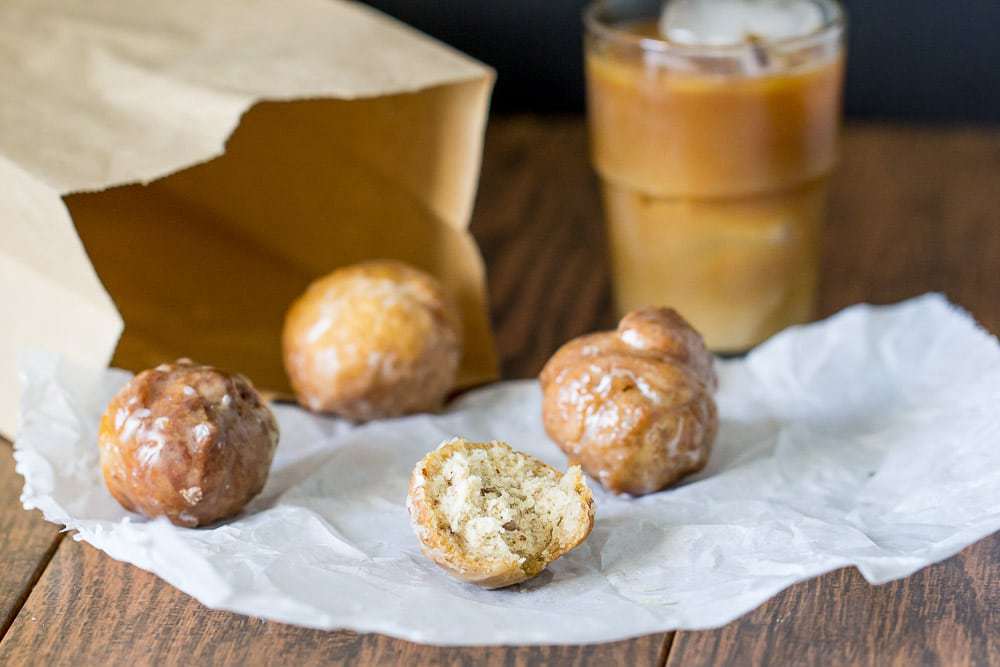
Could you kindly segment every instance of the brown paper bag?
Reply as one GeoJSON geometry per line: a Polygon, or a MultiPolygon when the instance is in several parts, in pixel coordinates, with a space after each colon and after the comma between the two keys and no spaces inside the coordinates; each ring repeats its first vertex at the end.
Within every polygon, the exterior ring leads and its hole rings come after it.
{"type": "Polygon", "coordinates": [[[238,2],[131,3],[127,2],[13,2],[0,6],[0,46],[14,57],[0,64],[6,94],[0,100],[0,294],[9,321],[0,330],[0,432],[12,436],[16,412],[16,354],[25,345],[53,350],[94,369],[112,364],[135,370],[183,355],[245,373],[264,389],[287,391],[280,355],[280,330],[285,309],[310,280],[338,266],[377,256],[401,259],[434,273],[455,293],[463,310],[466,346],[458,383],[463,387],[496,377],[496,362],[487,316],[483,264],[467,228],[477,182],[484,126],[493,76],[489,69],[364,6],[325,0],[238,2]]]}

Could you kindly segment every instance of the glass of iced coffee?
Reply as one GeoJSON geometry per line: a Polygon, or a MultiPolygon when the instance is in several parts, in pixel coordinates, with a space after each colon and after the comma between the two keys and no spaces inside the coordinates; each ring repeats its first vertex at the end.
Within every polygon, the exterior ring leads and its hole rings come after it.
{"type": "Polygon", "coordinates": [[[843,73],[843,14],[835,0],[670,0],[602,0],[585,11],[585,52],[592,158],[601,180],[611,253],[615,301],[622,313],[644,305],[672,305],[702,332],[713,351],[743,351],[786,326],[808,320],[813,315],[827,180],[836,160],[843,73]]]}

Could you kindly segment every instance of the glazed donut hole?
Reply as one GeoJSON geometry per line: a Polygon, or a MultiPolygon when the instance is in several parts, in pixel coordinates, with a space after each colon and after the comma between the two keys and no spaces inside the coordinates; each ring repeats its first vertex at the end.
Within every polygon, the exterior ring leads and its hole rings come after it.
{"type": "Polygon", "coordinates": [[[645,308],[626,314],[616,330],[584,335],[563,345],[546,364],[540,375],[543,397],[543,423],[548,436],[565,452],[571,464],[577,464],[611,492],[641,495],[659,491],[706,466],[718,428],[718,416],[713,394],[717,385],[712,356],[700,336],[675,310],[663,308],[645,308]]]}
{"type": "Polygon", "coordinates": [[[311,411],[332,413],[357,422],[440,409],[455,380],[462,352],[460,317],[456,305],[438,281],[426,273],[398,261],[376,260],[341,268],[313,282],[287,311],[283,332],[283,361],[298,402],[311,411]]]}
{"type": "Polygon", "coordinates": [[[247,378],[184,359],[141,372],[129,381],[111,400],[100,422],[98,440],[102,473],[109,492],[126,509],[151,518],[163,516],[178,526],[199,527],[237,514],[265,485],[279,436],[277,423],[272,412],[247,378]]]}

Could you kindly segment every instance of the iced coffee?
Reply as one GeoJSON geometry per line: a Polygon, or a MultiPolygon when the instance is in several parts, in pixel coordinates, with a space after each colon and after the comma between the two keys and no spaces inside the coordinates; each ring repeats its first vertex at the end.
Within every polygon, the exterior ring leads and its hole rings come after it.
{"type": "Polygon", "coordinates": [[[703,333],[712,350],[742,351],[790,324],[807,321],[813,313],[827,178],[835,164],[843,71],[842,12],[833,0],[673,0],[669,3],[610,1],[595,3],[586,13],[586,66],[592,157],[601,180],[611,253],[615,299],[621,313],[644,305],[668,305],[677,309],[703,333]]]}

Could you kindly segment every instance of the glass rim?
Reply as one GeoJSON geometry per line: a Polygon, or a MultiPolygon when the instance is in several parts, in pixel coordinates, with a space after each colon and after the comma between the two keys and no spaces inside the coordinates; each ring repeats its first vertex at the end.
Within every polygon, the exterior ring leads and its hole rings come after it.
{"type": "MultiPolygon", "coordinates": [[[[671,41],[663,37],[657,38],[640,36],[624,31],[601,19],[598,15],[608,5],[610,0],[593,0],[585,8],[582,15],[587,34],[626,46],[648,52],[669,53],[690,56],[716,56],[720,57],[737,56],[747,49],[748,43],[716,45],[685,44],[671,41]]],[[[809,0],[829,10],[825,22],[806,34],[761,41],[764,46],[785,49],[806,48],[831,36],[843,32],[846,24],[845,13],[840,2],[836,0],[809,0]]]]}

